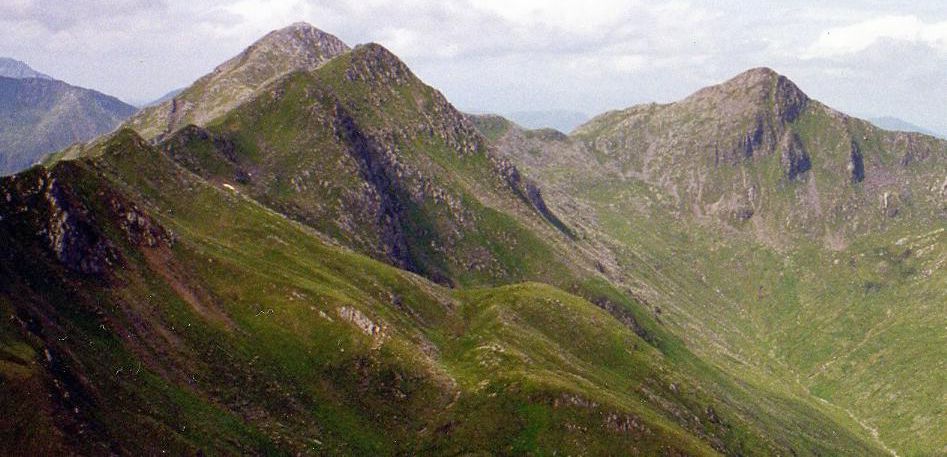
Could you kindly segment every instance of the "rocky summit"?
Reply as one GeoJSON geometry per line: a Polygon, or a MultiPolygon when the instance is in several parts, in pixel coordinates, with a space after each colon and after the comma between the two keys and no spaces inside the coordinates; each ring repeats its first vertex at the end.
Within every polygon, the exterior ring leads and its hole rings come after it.
{"type": "Polygon", "coordinates": [[[947,143],[925,135],[886,131],[823,105],[772,69],[754,69],[674,103],[644,105],[598,115],[568,135],[551,129],[527,130],[497,115],[465,115],[381,44],[348,45],[306,23],[272,32],[163,104],[144,109],[115,131],[53,155],[42,165],[0,180],[0,405],[0,454],[13,455],[517,455],[809,456],[938,455],[947,447],[944,408],[947,313],[947,143]]]}
{"type": "Polygon", "coordinates": [[[349,50],[348,46],[337,38],[305,23],[297,23],[288,27],[271,32],[238,55],[220,65],[212,72],[199,79],[190,87],[156,106],[145,108],[128,122],[147,139],[173,132],[189,124],[203,125],[226,113],[251,97],[253,93],[275,79],[295,70],[310,70],[349,50]]]}

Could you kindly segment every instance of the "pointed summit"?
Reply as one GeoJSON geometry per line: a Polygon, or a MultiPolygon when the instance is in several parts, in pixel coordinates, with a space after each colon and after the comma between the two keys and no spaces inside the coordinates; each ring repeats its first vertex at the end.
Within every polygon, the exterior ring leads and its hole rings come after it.
{"type": "Polygon", "coordinates": [[[297,69],[314,69],[326,61],[350,50],[349,46],[336,37],[304,22],[297,22],[287,27],[272,31],[250,46],[240,54],[218,67],[214,73],[245,67],[271,69],[273,73],[289,71],[297,69]]]}
{"type": "Polygon", "coordinates": [[[687,98],[683,102],[710,102],[716,105],[727,109],[728,113],[747,112],[747,109],[758,108],[772,109],[773,114],[782,122],[793,122],[805,107],[810,99],[798,86],[786,77],[767,67],[760,67],[748,70],[720,84],[704,88],[687,98]]]}
{"type": "Polygon", "coordinates": [[[5,77],[17,79],[22,79],[35,78],[51,80],[51,77],[42,73],[36,71],[27,64],[21,61],[10,58],[0,57],[0,77],[5,77]]]}
{"type": "Polygon", "coordinates": [[[350,47],[336,37],[320,30],[307,23],[299,22],[284,28],[270,32],[239,54],[220,65],[174,98],[158,105],[143,110],[129,121],[127,125],[139,132],[144,138],[152,139],[175,131],[189,124],[204,125],[247,100],[260,88],[282,76],[298,70],[310,71],[319,67],[333,58],[350,51],[350,47]]]}

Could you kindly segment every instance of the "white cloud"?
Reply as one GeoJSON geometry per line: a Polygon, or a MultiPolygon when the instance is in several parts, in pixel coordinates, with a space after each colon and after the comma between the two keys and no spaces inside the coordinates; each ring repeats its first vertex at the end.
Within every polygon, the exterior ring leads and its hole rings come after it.
{"type": "Polygon", "coordinates": [[[926,45],[939,50],[947,52],[947,22],[926,23],[914,15],[904,15],[902,16],[885,16],[841,27],[832,28],[823,32],[815,43],[810,46],[803,55],[806,58],[814,58],[833,57],[857,53],[867,49],[879,41],[885,39],[926,45]]]}

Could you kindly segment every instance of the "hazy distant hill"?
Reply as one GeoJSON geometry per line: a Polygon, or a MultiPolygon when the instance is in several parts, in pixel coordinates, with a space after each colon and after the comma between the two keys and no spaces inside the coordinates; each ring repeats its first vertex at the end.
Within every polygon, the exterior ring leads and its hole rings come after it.
{"type": "Polygon", "coordinates": [[[35,71],[25,63],[14,59],[4,57],[0,57],[0,77],[5,77],[21,79],[30,78],[52,79],[51,77],[42,73],[35,71]]]}
{"type": "Polygon", "coordinates": [[[568,133],[581,124],[589,120],[589,116],[581,112],[565,110],[541,110],[539,111],[518,111],[509,114],[509,118],[518,124],[529,129],[533,129],[552,128],[564,133],[568,133]]]}
{"type": "Polygon", "coordinates": [[[914,124],[895,117],[886,116],[882,117],[871,118],[868,120],[877,126],[887,130],[896,131],[911,132],[922,133],[928,135],[944,138],[947,136],[938,133],[926,128],[914,124]]]}
{"type": "Polygon", "coordinates": [[[185,90],[185,88],[179,88],[171,91],[154,100],[145,102],[135,103],[139,106],[143,108],[147,108],[159,105],[163,103],[171,100],[185,90]]]}
{"type": "Polygon", "coordinates": [[[13,173],[27,168],[49,153],[57,151],[74,143],[86,141],[110,131],[135,112],[136,108],[117,99],[92,90],[76,87],[60,81],[46,78],[19,79],[0,77],[0,175],[13,173]]]}

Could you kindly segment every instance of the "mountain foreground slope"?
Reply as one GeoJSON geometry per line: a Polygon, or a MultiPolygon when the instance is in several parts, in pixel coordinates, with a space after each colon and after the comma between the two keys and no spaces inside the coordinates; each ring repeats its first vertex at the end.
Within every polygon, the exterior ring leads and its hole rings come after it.
{"type": "MultiPolygon", "coordinates": [[[[119,132],[59,154],[44,165],[0,181],[0,248],[0,307],[11,319],[0,322],[0,400],[8,413],[0,422],[0,444],[8,454],[255,454],[278,455],[454,454],[699,455],[886,455],[890,443],[920,455],[937,453],[938,403],[895,400],[879,406],[905,408],[928,420],[913,426],[925,438],[915,449],[894,438],[907,434],[852,398],[864,389],[858,376],[844,387],[830,365],[822,378],[800,379],[802,353],[819,343],[822,353],[844,342],[835,330],[808,341],[773,336],[790,316],[766,314],[785,299],[768,288],[777,275],[810,273],[806,262],[781,270],[771,263],[788,252],[821,253],[838,245],[742,236],[751,225],[720,211],[694,216],[665,189],[677,189],[660,165],[634,170],[631,150],[596,146],[639,145],[609,137],[631,131],[597,118],[570,138],[556,131],[524,131],[499,118],[464,116],[385,48],[374,43],[351,48],[310,26],[297,24],[272,33],[164,106],[133,119],[119,132]],[[727,272],[705,266],[732,256],[742,269],[766,266],[747,281],[724,281],[727,272]],[[751,293],[763,297],[743,307],[751,293]]],[[[937,232],[903,241],[918,254],[887,253],[894,279],[877,280],[878,305],[910,282],[917,301],[937,298],[937,282],[918,283],[916,276],[944,259],[937,232]]],[[[927,199],[922,203],[864,224],[919,217],[938,220],[927,199]]],[[[762,110],[763,135],[782,136],[781,125],[762,110]]],[[[936,302],[919,302],[932,317],[929,338],[938,338],[936,302]]],[[[822,294],[844,281],[842,266],[837,276],[825,276],[822,294]]],[[[945,392],[931,374],[924,395],[945,392]]],[[[867,282],[876,264],[856,261],[867,282]]],[[[868,339],[844,361],[855,367],[868,339]]],[[[939,145],[920,138],[933,151],[922,159],[936,161],[939,145]]],[[[937,364],[938,351],[914,348],[937,364]]],[[[878,314],[867,314],[854,323],[869,325],[878,314]]],[[[886,385],[901,388],[894,370],[886,385]]],[[[907,320],[891,320],[900,333],[907,320]]],[[[796,283],[778,284],[787,295],[796,283]]],[[[850,241],[844,249],[869,249],[850,241]]]]}
{"type": "Polygon", "coordinates": [[[9,72],[25,77],[0,77],[0,175],[11,174],[25,169],[36,163],[47,154],[56,152],[75,143],[87,141],[111,131],[135,112],[135,108],[117,99],[92,90],[76,87],[33,72],[27,68],[9,72]]]}

